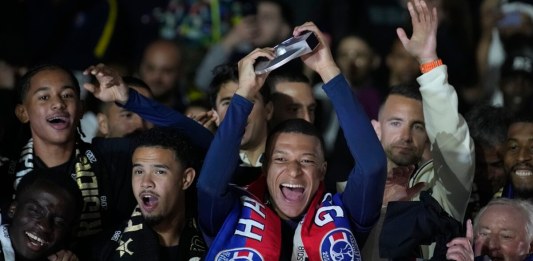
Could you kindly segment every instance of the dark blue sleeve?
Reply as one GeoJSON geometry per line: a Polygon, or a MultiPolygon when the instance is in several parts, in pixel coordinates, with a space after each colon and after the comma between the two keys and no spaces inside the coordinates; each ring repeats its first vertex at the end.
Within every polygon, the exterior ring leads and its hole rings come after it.
{"type": "Polygon", "coordinates": [[[146,120],[157,126],[172,127],[177,129],[191,139],[191,142],[203,150],[207,150],[213,138],[212,133],[207,129],[195,121],[178,112],[140,94],[132,88],[129,89],[129,94],[127,103],[123,105],[117,104],[130,111],[136,113],[146,120]]]}
{"type": "MultiPolygon", "coordinates": [[[[236,169],[239,163],[239,154],[241,141],[245,128],[248,116],[253,108],[253,103],[242,97],[236,94],[232,99],[224,119],[217,131],[204,161],[197,185],[199,224],[205,236],[214,238],[223,224],[230,210],[239,199],[237,194],[231,189],[229,184],[236,169]]],[[[208,237],[207,241],[211,241],[208,237]]]]}
{"type": "Polygon", "coordinates": [[[353,221],[357,227],[353,229],[357,232],[368,232],[377,221],[380,214],[386,177],[387,165],[386,157],[381,144],[363,108],[358,101],[344,77],[340,74],[323,86],[334,107],[341,127],[345,136],[348,147],[355,162],[355,166],[351,171],[342,199],[344,206],[349,212],[353,221]]]}

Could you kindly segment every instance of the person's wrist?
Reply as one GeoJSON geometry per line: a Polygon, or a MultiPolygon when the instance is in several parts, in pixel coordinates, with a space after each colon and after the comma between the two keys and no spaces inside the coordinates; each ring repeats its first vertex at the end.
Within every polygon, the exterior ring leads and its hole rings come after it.
{"type": "Polygon", "coordinates": [[[126,87],[120,94],[115,102],[120,103],[118,104],[124,105],[128,102],[129,98],[129,87],[126,87]]]}
{"type": "Polygon", "coordinates": [[[420,69],[421,73],[426,73],[439,66],[443,65],[442,60],[438,58],[432,60],[430,60],[420,64],[420,69]]]}
{"type": "Polygon", "coordinates": [[[335,64],[334,63],[317,69],[317,72],[320,76],[323,82],[326,83],[328,82],[336,76],[342,72],[340,71],[339,67],[335,64]]]}

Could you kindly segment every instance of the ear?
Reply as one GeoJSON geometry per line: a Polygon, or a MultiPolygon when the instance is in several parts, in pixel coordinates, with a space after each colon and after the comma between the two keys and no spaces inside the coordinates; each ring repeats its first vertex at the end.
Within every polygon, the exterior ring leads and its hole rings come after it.
{"type": "Polygon", "coordinates": [[[20,122],[24,123],[28,123],[29,121],[29,117],[27,112],[25,106],[21,104],[17,104],[15,109],[15,113],[20,122]]]}
{"type": "Polygon", "coordinates": [[[97,119],[98,126],[98,130],[104,137],[108,135],[109,134],[109,130],[108,119],[106,115],[102,113],[98,113],[96,117],[97,119]]]}
{"type": "Polygon", "coordinates": [[[13,201],[10,206],[8,212],[8,217],[12,219],[14,218],[14,215],[16,211],[17,201],[13,201]]]}
{"type": "Polygon", "coordinates": [[[371,123],[374,129],[379,140],[381,141],[381,126],[379,121],[373,119],[372,121],[371,119],[371,123]]]}
{"type": "Polygon", "coordinates": [[[267,120],[268,121],[270,121],[273,115],[273,105],[272,101],[270,101],[266,104],[265,105],[265,112],[267,120]]]}
{"type": "Polygon", "coordinates": [[[327,161],[324,161],[324,162],[320,168],[320,170],[322,173],[320,179],[322,181],[324,180],[327,170],[327,161]]]}
{"type": "Polygon", "coordinates": [[[184,171],[183,176],[182,185],[182,189],[185,190],[192,184],[196,175],[196,171],[193,168],[189,167],[184,171]]]}

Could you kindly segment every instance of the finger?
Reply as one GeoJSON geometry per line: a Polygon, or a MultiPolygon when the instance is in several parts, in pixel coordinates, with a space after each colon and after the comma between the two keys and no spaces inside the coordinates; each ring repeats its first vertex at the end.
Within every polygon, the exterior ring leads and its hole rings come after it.
{"type": "Polygon", "coordinates": [[[419,1],[419,6],[418,4],[417,8],[421,22],[422,22],[426,23],[431,22],[431,15],[430,17],[431,12],[430,12],[428,7],[426,1],[419,1]]]}
{"type": "Polygon", "coordinates": [[[397,28],[396,32],[397,32],[398,37],[402,44],[404,48],[406,48],[409,42],[409,40],[403,28],[397,28]]]}
{"type": "Polygon", "coordinates": [[[425,188],[426,184],[425,182],[419,182],[412,187],[407,189],[406,191],[409,198],[410,199],[417,195],[425,188]]]}
{"type": "Polygon", "coordinates": [[[94,84],[88,83],[84,83],[83,86],[83,88],[90,92],[94,94],[96,90],[96,86],[94,84]]]}
{"type": "MultiPolygon", "coordinates": [[[[415,10],[415,8],[413,2],[409,1],[407,4],[407,6],[409,13],[410,14],[413,26],[416,24],[419,24],[420,22],[418,14],[415,10]]],[[[415,4],[416,2],[416,0],[415,0],[415,4]]]]}
{"type": "Polygon", "coordinates": [[[56,254],[51,254],[53,255],[50,255],[46,258],[51,261],[55,261],[59,259],[58,258],[56,254]]]}
{"type": "Polygon", "coordinates": [[[473,242],[473,229],[472,220],[470,219],[467,220],[466,229],[466,237],[469,241],[471,245],[473,242]]]}

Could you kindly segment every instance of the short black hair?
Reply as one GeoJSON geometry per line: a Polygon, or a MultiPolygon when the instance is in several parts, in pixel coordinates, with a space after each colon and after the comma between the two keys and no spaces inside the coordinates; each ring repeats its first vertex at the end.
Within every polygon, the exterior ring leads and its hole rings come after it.
{"type": "Polygon", "coordinates": [[[271,96],[275,91],[275,87],[278,83],[283,82],[292,82],[305,83],[309,85],[311,84],[307,76],[300,71],[295,71],[288,69],[282,67],[275,70],[270,73],[267,78],[264,84],[265,85],[263,88],[267,87],[270,91],[271,96]]]}
{"type": "MultiPolygon", "coordinates": [[[[209,86],[209,100],[213,108],[217,107],[216,106],[216,99],[219,92],[222,86],[223,85],[229,82],[234,82],[238,84],[239,79],[238,76],[238,68],[236,63],[226,63],[228,64],[223,64],[216,66],[213,70],[213,78],[209,86]]],[[[270,100],[270,90],[267,88],[261,88],[260,93],[264,104],[267,104],[270,100]]]]}
{"type": "Polygon", "coordinates": [[[81,192],[75,180],[71,177],[69,173],[62,173],[51,170],[34,169],[22,177],[18,183],[15,198],[18,199],[28,191],[35,189],[35,186],[39,185],[43,185],[51,186],[55,189],[63,190],[65,192],[70,196],[74,205],[74,209],[70,210],[74,212],[74,220],[78,219],[83,207],[83,200],[81,192]]]}
{"type": "Polygon", "coordinates": [[[21,78],[16,88],[18,101],[19,104],[22,104],[26,97],[30,86],[31,79],[37,74],[42,71],[49,70],[60,70],[66,72],[73,84],[74,89],[79,99],[80,97],[80,86],[78,81],[72,71],[65,67],[58,64],[41,64],[33,67],[28,70],[21,78]]]}
{"type": "Polygon", "coordinates": [[[312,136],[317,138],[320,142],[322,152],[325,157],[325,145],[324,140],[321,133],[314,125],[307,121],[299,118],[295,119],[289,119],[282,122],[275,126],[269,133],[266,143],[265,151],[266,151],[264,159],[266,164],[270,159],[270,152],[273,145],[274,139],[277,134],[282,133],[297,133],[312,136]]]}
{"type": "Polygon", "coordinates": [[[168,127],[155,127],[141,133],[135,137],[134,145],[135,149],[142,147],[158,147],[171,150],[175,153],[176,160],[180,162],[184,168],[193,167],[193,168],[198,167],[199,159],[199,155],[198,151],[191,143],[188,138],[177,129],[168,127]]]}
{"type": "Polygon", "coordinates": [[[496,107],[485,103],[474,106],[465,116],[471,136],[477,145],[487,147],[495,147],[505,142],[507,135],[507,131],[510,118],[509,112],[504,107],[496,107]]]}
{"type": "Polygon", "coordinates": [[[518,123],[533,123],[533,114],[530,112],[523,112],[515,114],[510,118],[509,123],[509,127],[511,124],[518,123]]]}
{"type": "Polygon", "coordinates": [[[411,82],[412,83],[407,83],[395,85],[390,87],[388,93],[387,98],[383,101],[386,101],[389,96],[393,95],[397,95],[413,99],[420,101],[422,101],[422,97],[421,93],[419,89],[420,87],[417,83],[411,82]]]}

